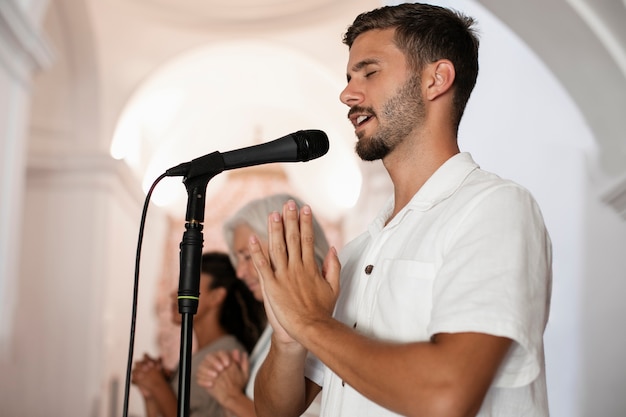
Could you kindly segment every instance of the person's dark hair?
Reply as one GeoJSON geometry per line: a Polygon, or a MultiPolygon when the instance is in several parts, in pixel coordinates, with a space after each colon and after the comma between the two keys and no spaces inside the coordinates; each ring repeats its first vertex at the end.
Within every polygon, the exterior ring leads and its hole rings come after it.
{"type": "Polygon", "coordinates": [[[226,332],[235,336],[244,346],[250,354],[266,325],[266,317],[263,304],[255,299],[253,295],[244,282],[237,278],[235,271],[232,265],[228,254],[220,252],[209,252],[203,254],[202,259],[201,272],[211,276],[210,289],[224,287],[227,293],[221,308],[219,319],[220,324],[226,332]]]}
{"type": "Polygon", "coordinates": [[[442,59],[449,59],[454,66],[456,75],[453,85],[455,89],[453,121],[457,130],[465,108],[476,82],[478,73],[478,55],[479,41],[474,26],[475,20],[454,10],[438,6],[418,3],[407,3],[394,6],[385,6],[359,15],[344,35],[342,42],[351,48],[356,38],[365,32],[376,29],[395,29],[395,43],[405,55],[412,69],[420,73],[424,65],[442,59]]]}

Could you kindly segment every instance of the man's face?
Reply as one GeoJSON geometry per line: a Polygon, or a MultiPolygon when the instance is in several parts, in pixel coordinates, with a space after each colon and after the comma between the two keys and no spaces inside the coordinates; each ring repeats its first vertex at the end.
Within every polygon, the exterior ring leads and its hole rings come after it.
{"type": "Polygon", "coordinates": [[[348,85],[341,94],[341,101],[351,107],[348,116],[354,126],[357,137],[356,152],[364,160],[382,159],[395,149],[424,119],[424,106],[420,90],[420,79],[416,74],[412,74],[403,53],[397,48],[393,41],[394,29],[368,31],[358,37],[351,47],[348,65],[348,85]]]}

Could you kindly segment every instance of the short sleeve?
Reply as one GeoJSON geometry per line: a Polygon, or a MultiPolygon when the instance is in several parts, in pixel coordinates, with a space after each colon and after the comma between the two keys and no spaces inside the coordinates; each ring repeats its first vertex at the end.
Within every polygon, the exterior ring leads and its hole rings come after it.
{"type": "Polygon", "coordinates": [[[477,332],[510,338],[514,342],[493,384],[502,387],[515,387],[528,384],[539,375],[543,356],[543,334],[548,317],[551,286],[551,244],[539,209],[531,195],[523,187],[507,182],[501,186],[492,188],[472,199],[446,231],[442,265],[434,282],[431,320],[428,330],[430,336],[438,333],[477,332]]]}

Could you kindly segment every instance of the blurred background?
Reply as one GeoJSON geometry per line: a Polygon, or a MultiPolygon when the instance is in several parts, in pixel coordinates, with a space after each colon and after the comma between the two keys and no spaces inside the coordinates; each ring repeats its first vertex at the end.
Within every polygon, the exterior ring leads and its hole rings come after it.
{"type": "MultiPolygon", "coordinates": [[[[359,13],[396,1],[367,0],[0,0],[0,369],[0,417],[75,416],[121,416],[128,349],[135,256],[141,212],[147,188],[167,168],[214,151],[222,152],[266,142],[301,129],[323,129],[331,139],[329,153],[308,163],[272,164],[224,172],[211,180],[207,189],[204,250],[224,249],[220,223],[248,200],[279,191],[291,191],[312,205],[333,244],[339,247],[365,228],[392,190],[382,164],[358,161],[353,152],[354,135],[338,96],[345,83],[346,47],[340,42],[344,31],[359,13]]],[[[554,286],[551,315],[545,337],[551,415],[558,417],[626,416],[626,334],[624,330],[626,282],[626,0],[529,0],[511,3],[494,0],[431,1],[463,11],[478,19],[481,39],[480,75],[460,130],[460,145],[484,168],[521,183],[534,194],[543,211],[554,245],[554,286]]],[[[179,358],[178,330],[169,326],[166,295],[178,285],[178,245],[183,234],[187,195],[180,178],[167,178],[158,185],[149,208],[142,256],[135,352],[164,356],[173,365],[179,358]]],[[[131,388],[130,415],[141,416],[144,408],[135,388],[131,388]]]]}

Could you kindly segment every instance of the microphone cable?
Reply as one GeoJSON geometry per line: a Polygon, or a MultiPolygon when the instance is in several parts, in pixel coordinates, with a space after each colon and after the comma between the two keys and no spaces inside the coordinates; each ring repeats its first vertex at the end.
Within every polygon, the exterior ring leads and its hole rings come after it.
{"type": "Polygon", "coordinates": [[[135,333],[138,298],[139,276],[141,251],[148,208],[151,196],[156,186],[163,178],[168,176],[164,173],[154,181],[146,195],[142,212],[138,237],[135,265],[133,292],[131,320],[128,357],[127,368],[126,372],[123,411],[123,417],[128,417],[129,396],[131,380],[132,365],[134,348],[135,333]]]}

